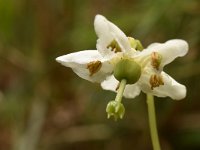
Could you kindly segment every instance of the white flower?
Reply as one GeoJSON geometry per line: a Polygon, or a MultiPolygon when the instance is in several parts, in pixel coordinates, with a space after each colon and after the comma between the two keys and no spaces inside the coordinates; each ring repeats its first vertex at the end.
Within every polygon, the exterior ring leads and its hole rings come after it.
{"type": "Polygon", "coordinates": [[[94,25],[96,33],[98,37],[97,44],[97,50],[86,50],[69,54],[56,58],[56,60],[66,67],[72,68],[75,73],[82,78],[83,78],[92,82],[96,82],[101,83],[102,88],[106,90],[117,91],[119,81],[113,76],[113,72],[117,63],[123,59],[128,59],[132,60],[138,64],[141,68],[141,75],[139,79],[136,83],[132,84],[127,84],[125,90],[123,94],[126,98],[133,98],[140,94],[141,90],[146,93],[150,93],[156,96],[160,97],[164,97],[168,96],[172,98],[177,100],[182,99],[186,96],[186,88],[184,85],[180,84],[167,74],[163,70],[164,66],[168,64],[173,61],[177,57],[181,57],[185,55],[188,51],[188,45],[186,41],[178,39],[170,40],[164,43],[154,43],[150,45],[142,51],[137,50],[136,46],[133,46],[134,39],[128,37],[115,25],[109,21],[104,17],[98,14],[95,18],[94,25]]]}

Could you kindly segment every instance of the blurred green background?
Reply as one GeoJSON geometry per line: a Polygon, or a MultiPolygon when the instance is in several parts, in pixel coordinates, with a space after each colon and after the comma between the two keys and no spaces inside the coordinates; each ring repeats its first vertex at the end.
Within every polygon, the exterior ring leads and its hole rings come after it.
{"type": "Polygon", "coordinates": [[[69,53],[86,49],[95,49],[96,41],[96,37],[93,24],[95,14],[102,14],[121,28],[128,36],[132,36],[141,40],[144,46],[154,42],[164,42],[169,39],[180,38],[188,41],[190,48],[189,53],[185,57],[177,59],[165,68],[166,71],[181,83],[187,85],[187,97],[181,101],[175,101],[168,98],[156,98],[156,102],[157,120],[162,150],[200,150],[200,144],[200,66],[200,0],[0,0],[0,150],[108,150],[112,149],[119,150],[127,150],[131,149],[140,150],[151,150],[152,148],[149,132],[145,98],[144,93],[132,100],[126,99],[123,101],[126,108],[126,113],[124,119],[116,122],[111,119],[107,121],[105,109],[108,101],[114,99],[115,94],[108,91],[103,91],[99,85],[83,80],[73,73],[71,69],[63,67],[55,61],[56,57],[69,53]]]}

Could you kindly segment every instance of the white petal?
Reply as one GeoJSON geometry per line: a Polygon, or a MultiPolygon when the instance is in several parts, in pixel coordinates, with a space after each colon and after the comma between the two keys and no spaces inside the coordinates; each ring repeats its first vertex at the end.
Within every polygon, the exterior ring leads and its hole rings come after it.
{"type": "Polygon", "coordinates": [[[105,79],[107,80],[104,80],[101,84],[101,85],[103,89],[112,91],[116,92],[117,86],[118,88],[119,81],[115,79],[113,75],[111,76],[109,76],[105,79]]]}
{"type": "Polygon", "coordinates": [[[94,22],[94,25],[96,33],[99,38],[97,41],[97,50],[104,56],[112,57],[113,54],[114,56],[114,52],[109,48],[107,48],[110,43],[114,40],[116,40],[120,47],[123,53],[124,52],[129,51],[131,48],[128,39],[124,33],[115,25],[106,19],[104,16],[100,15],[96,15],[94,22]]]}
{"type": "Polygon", "coordinates": [[[56,61],[67,67],[68,67],[72,68],[75,73],[80,77],[87,80],[94,82],[100,82],[104,80],[107,76],[111,74],[112,70],[113,70],[112,65],[110,65],[108,61],[104,60],[97,50],[86,50],[84,51],[83,51],[72,53],[58,57],[57,59],[56,57],[56,61]],[[90,71],[87,68],[88,63],[92,62],[95,61],[101,61],[102,65],[99,71],[95,73],[92,75],[90,75],[90,71]]]}
{"type": "Polygon", "coordinates": [[[127,85],[124,92],[124,97],[129,98],[134,98],[139,95],[141,90],[140,91],[140,87],[136,84],[130,84],[132,85],[127,85]]]}
{"type": "Polygon", "coordinates": [[[152,44],[148,45],[147,49],[150,49],[160,45],[162,43],[150,43],[152,44]]]}
{"type": "Polygon", "coordinates": [[[160,43],[154,43],[150,45],[139,54],[139,56],[145,56],[149,55],[153,52],[158,52],[162,57],[161,65],[162,67],[171,62],[177,57],[181,57],[187,54],[188,50],[188,43],[186,41],[179,39],[173,39],[175,40],[170,40],[162,44],[160,43]]]}
{"type": "Polygon", "coordinates": [[[163,79],[164,85],[160,85],[159,87],[155,87],[152,91],[151,88],[151,86],[149,82],[151,74],[143,74],[140,79],[139,84],[143,92],[148,93],[150,93],[156,96],[161,97],[166,97],[168,96],[175,100],[180,100],[184,98],[185,98],[186,94],[186,87],[183,85],[174,80],[174,79],[164,72],[162,70],[161,75],[163,79]]]}
{"type": "MultiPolygon", "coordinates": [[[[112,91],[117,92],[117,90],[116,90],[118,86],[119,83],[120,82],[116,80],[113,75],[108,77],[107,78],[107,79],[101,83],[101,85],[103,89],[112,91]]],[[[124,97],[129,98],[134,98],[140,94],[140,89],[138,85],[137,84],[134,84],[130,85],[126,85],[123,95],[124,97]]]]}

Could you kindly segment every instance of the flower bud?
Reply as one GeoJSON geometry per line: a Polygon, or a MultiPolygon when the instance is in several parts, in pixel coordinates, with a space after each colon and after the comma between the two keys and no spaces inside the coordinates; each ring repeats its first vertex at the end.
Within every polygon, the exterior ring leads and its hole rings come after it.
{"type": "Polygon", "coordinates": [[[125,109],[122,103],[115,101],[110,101],[107,105],[106,111],[108,115],[108,119],[109,118],[112,116],[114,116],[115,120],[119,119],[118,118],[122,119],[125,113],[125,109]]]}
{"type": "Polygon", "coordinates": [[[118,81],[122,81],[120,80],[125,79],[127,82],[127,84],[132,84],[136,83],[139,79],[141,74],[141,69],[140,65],[137,64],[134,60],[128,59],[123,59],[119,61],[116,65],[114,69],[114,76],[118,81]]]}

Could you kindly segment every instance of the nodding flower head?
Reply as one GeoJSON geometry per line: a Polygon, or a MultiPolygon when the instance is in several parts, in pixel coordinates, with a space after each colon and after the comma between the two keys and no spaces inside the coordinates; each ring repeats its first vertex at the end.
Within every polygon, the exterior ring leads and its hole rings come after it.
{"type": "MultiPolygon", "coordinates": [[[[122,95],[127,98],[134,98],[139,95],[141,91],[160,97],[164,97],[168,96],[173,99],[178,100],[183,99],[186,95],[186,87],[176,81],[166,73],[163,70],[164,66],[172,62],[175,58],[184,56],[188,51],[188,45],[186,41],[180,39],[176,39],[170,40],[164,43],[155,43],[151,44],[146,48],[144,48],[139,40],[126,36],[116,25],[109,21],[102,15],[96,15],[94,22],[94,26],[96,33],[98,37],[96,46],[96,50],[86,50],[73,53],[61,56],[55,60],[67,67],[69,67],[80,77],[87,80],[100,83],[103,89],[113,91],[118,93],[119,86],[122,80],[126,80],[122,95]]],[[[112,110],[113,109],[109,109],[108,114],[117,116],[116,112],[111,114],[112,110]]],[[[109,104],[108,107],[111,108],[114,104],[109,104]]],[[[118,102],[116,105],[122,106],[118,102]]],[[[119,115],[120,117],[124,115],[119,115]]]]}

